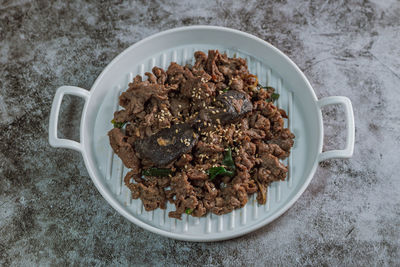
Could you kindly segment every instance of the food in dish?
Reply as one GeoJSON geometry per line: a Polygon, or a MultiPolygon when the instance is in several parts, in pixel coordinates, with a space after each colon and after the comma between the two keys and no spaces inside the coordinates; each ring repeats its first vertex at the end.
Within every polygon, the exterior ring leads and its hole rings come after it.
{"type": "Polygon", "coordinates": [[[172,62],[166,71],[158,67],[154,67],[151,73],[145,73],[147,79],[143,80],[141,76],[136,76],[126,91],[121,94],[118,102],[124,109],[115,112],[113,121],[114,127],[108,134],[112,148],[130,170],[124,178],[125,185],[131,190],[133,199],[140,198],[146,210],[165,209],[168,201],[175,205],[175,211],[169,212],[169,217],[180,219],[184,213],[197,217],[203,216],[210,212],[220,215],[242,207],[246,204],[250,195],[256,193],[258,203],[266,204],[266,190],[270,182],[284,180],[287,174],[287,168],[280,160],[288,157],[294,142],[294,135],[284,125],[285,111],[276,107],[273,102],[279,97],[272,87],[261,87],[255,75],[250,74],[245,60],[241,58],[231,58],[214,50],[210,50],[207,55],[200,51],[194,52],[195,64],[183,66],[172,62]]]}

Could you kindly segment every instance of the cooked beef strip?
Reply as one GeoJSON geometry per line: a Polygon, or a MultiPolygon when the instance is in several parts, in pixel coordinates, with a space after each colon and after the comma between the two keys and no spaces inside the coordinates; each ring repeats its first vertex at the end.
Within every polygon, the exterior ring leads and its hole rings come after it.
{"type": "Polygon", "coordinates": [[[184,213],[197,217],[205,216],[209,211],[218,214],[224,214],[241,207],[247,203],[249,195],[257,192],[257,202],[265,205],[267,188],[270,182],[284,180],[287,174],[287,167],[279,161],[289,156],[294,136],[284,125],[283,119],[287,117],[285,111],[276,107],[270,99],[275,90],[271,87],[258,89],[258,77],[249,73],[245,59],[239,58],[228,58],[226,54],[221,54],[217,51],[210,50],[208,55],[199,51],[194,54],[196,62],[193,66],[182,66],[173,62],[166,71],[155,66],[144,81],[140,75],[134,78],[126,92],[120,95],[120,105],[124,108],[114,113],[114,121],[122,123],[127,123],[125,129],[114,128],[108,133],[112,149],[122,160],[125,166],[131,169],[123,180],[135,199],[140,198],[146,210],[165,209],[168,200],[176,206],[176,210],[169,213],[169,216],[180,219],[184,213]],[[224,166],[224,157],[226,148],[231,148],[235,170],[234,177],[220,175],[210,180],[207,171],[213,167],[224,166]],[[168,168],[172,173],[167,177],[142,176],[142,170],[156,167],[168,168]]]}
{"type": "Polygon", "coordinates": [[[120,157],[126,167],[131,168],[134,173],[139,173],[140,166],[140,162],[136,155],[135,151],[131,145],[127,141],[127,136],[126,136],[122,133],[121,129],[115,128],[108,133],[110,141],[111,146],[116,154],[120,157]]]}

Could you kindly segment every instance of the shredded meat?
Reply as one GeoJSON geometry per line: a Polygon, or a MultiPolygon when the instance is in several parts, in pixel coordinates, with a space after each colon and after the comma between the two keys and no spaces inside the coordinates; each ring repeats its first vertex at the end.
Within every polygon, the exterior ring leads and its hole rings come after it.
{"type": "Polygon", "coordinates": [[[134,173],[139,173],[140,169],[140,162],[136,155],[134,150],[132,146],[127,141],[127,137],[123,134],[121,130],[117,128],[115,128],[109,132],[109,137],[111,146],[116,154],[120,157],[126,167],[131,168],[134,173]]]}
{"type": "Polygon", "coordinates": [[[119,104],[123,109],[114,113],[114,124],[119,125],[126,124],[122,129],[114,128],[108,133],[112,149],[130,170],[123,181],[130,190],[134,199],[140,198],[147,211],[159,208],[166,209],[168,201],[175,205],[175,210],[168,213],[169,217],[181,219],[183,213],[198,217],[204,216],[209,212],[219,215],[228,213],[245,205],[248,201],[249,195],[257,193],[257,202],[265,205],[267,188],[271,182],[285,180],[288,168],[280,161],[287,158],[294,143],[294,134],[284,126],[284,119],[288,117],[285,111],[276,107],[271,98],[275,89],[271,87],[260,87],[256,76],[249,73],[246,60],[242,58],[230,58],[216,50],[209,50],[208,55],[200,51],[194,52],[195,64],[183,66],[172,61],[167,70],[157,67],[145,73],[146,79],[138,75],[133,80],[119,98],[119,104]],[[231,172],[217,175],[211,179],[211,170],[216,167],[223,167],[231,172]],[[169,171],[164,175],[152,174],[141,175],[152,168],[169,171]],[[231,153],[231,161],[227,160],[227,150],[231,153]]]}

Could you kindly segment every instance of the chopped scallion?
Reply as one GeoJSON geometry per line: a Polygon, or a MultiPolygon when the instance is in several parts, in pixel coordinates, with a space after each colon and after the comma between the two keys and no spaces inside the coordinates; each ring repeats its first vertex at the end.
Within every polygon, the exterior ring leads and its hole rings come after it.
{"type": "Polygon", "coordinates": [[[117,122],[113,119],[112,121],[111,119],[111,122],[114,126],[114,128],[120,128],[120,129],[127,123],[125,122],[117,122]]]}
{"type": "Polygon", "coordinates": [[[151,176],[164,177],[169,175],[173,172],[169,169],[163,168],[150,168],[142,171],[142,175],[147,176],[151,176]]]}

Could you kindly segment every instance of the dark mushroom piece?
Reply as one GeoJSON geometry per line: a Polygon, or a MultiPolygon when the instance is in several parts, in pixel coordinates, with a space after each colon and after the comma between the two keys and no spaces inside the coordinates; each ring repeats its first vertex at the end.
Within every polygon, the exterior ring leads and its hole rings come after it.
{"type": "Polygon", "coordinates": [[[135,141],[134,146],[136,151],[141,159],[146,159],[154,163],[155,166],[159,167],[167,165],[185,153],[189,152],[195,144],[197,140],[197,135],[195,135],[193,130],[189,124],[176,124],[169,128],[165,128],[156,133],[151,136],[141,139],[135,141]]]}
{"type": "Polygon", "coordinates": [[[231,123],[236,121],[242,118],[248,113],[252,111],[253,107],[251,102],[244,93],[234,90],[229,90],[229,91],[218,96],[215,104],[216,108],[210,109],[206,109],[201,111],[198,117],[200,120],[199,125],[202,129],[202,123],[205,121],[213,123],[222,124],[231,123]]]}
{"type": "Polygon", "coordinates": [[[216,98],[217,104],[221,104],[220,112],[212,115],[211,118],[214,120],[219,119],[222,124],[229,123],[236,121],[241,118],[248,113],[252,111],[253,107],[251,101],[247,98],[246,94],[239,91],[234,90],[230,90],[220,95],[216,98]]]}

